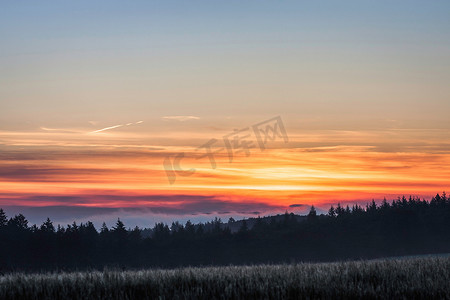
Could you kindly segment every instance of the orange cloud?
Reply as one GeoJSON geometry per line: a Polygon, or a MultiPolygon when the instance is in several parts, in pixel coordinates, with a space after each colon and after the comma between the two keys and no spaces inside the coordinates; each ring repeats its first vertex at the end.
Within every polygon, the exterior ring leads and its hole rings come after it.
{"type": "MultiPolygon", "coordinates": [[[[2,192],[0,206],[11,205],[63,205],[117,207],[139,207],[156,204],[144,198],[159,195],[167,197],[186,195],[199,196],[206,206],[212,198],[238,205],[245,203],[263,203],[269,207],[283,208],[296,203],[326,205],[340,201],[365,203],[373,198],[394,197],[403,193],[428,197],[447,188],[449,173],[444,166],[450,164],[450,153],[443,140],[443,132],[432,131],[428,137],[423,133],[396,130],[364,132],[350,131],[313,131],[291,134],[289,145],[276,140],[263,152],[255,145],[249,148],[249,153],[235,153],[231,164],[225,147],[214,156],[217,168],[213,169],[208,157],[199,158],[204,150],[197,147],[215,136],[198,135],[199,143],[196,147],[190,142],[182,146],[183,134],[178,136],[178,144],[160,138],[159,134],[154,137],[141,133],[116,132],[104,141],[96,141],[91,137],[75,132],[41,132],[36,135],[24,132],[15,135],[0,133],[4,143],[0,148],[0,188],[2,192]],[[186,153],[181,165],[183,169],[195,168],[195,173],[190,176],[177,176],[175,184],[170,185],[162,163],[165,157],[172,157],[181,152],[186,153]],[[65,204],[56,198],[65,196],[84,200],[77,202],[69,201],[65,204]],[[108,198],[94,196],[99,194],[112,196],[108,198]],[[141,144],[136,141],[147,141],[149,144],[141,144]]],[[[184,200],[180,198],[179,206],[183,207],[184,200]]]]}

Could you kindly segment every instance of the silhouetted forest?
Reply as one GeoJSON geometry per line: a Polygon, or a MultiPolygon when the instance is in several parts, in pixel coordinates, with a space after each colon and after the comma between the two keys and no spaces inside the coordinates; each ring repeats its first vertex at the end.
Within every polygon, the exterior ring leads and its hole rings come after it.
{"type": "Polygon", "coordinates": [[[110,229],[104,224],[98,231],[91,222],[55,227],[49,218],[40,226],[30,226],[24,216],[20,214],[8,219],[4,211],[0,209],[0,271],[4,272],[24,270],[70,270],[115,268],[169,267],[188,266],[266,263],[304,261],[324,261],[450,252],[450,199],[443,193],[434,197],[429,201],[414,197],[403,197],[391,202],[385,200],[378,206],[374,201],[364,207],[357,205],[331,207],[327,215],[317,215],[313,206],[307,217],[289,214],[238,221],[231,219],[225,224],[219,218],[204,224],[193,224],[188,221],[185,225],[175,222],[170,226],[159,222],[151,230],[129,229],[120,220],[110,229]]]}

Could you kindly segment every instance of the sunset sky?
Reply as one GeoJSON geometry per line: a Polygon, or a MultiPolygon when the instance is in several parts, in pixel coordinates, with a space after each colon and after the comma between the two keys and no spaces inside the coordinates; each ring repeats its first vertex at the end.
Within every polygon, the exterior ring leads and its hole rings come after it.
{"type": "Polygon", "coordinates": [[[450,1],[67,1],[3,1],[0,10],[0,204],[9,216],[22,212],[33,223],[42,223],[47,216],[61,224],[91,220],[111,224],[120,216],[127,226],[151,227],[157,221],[206,221],[218,216],[226,221],[230,216],[240,218],[286,212],[306,213],[312,204],[324,212],[333,204],[367,203],[372,200],[393,199],[402,194],[428,198],[447,189],[450,176],[450,1]],[[277,117],[287,134],[275,134],[261,149],[252,126],[277,117]],[[178,173],[172,184],[164,167],[164,160],[172,162],[181,152],[185,155],[180,161],[183,170],[196,169],[192,175],[178,173]],[[239,134],[246,137],[232,147],[232,162],[223,137],[233,138],[239,134]],[[212,140],[216,168],[212,168],[203,146],[212,140]]]}

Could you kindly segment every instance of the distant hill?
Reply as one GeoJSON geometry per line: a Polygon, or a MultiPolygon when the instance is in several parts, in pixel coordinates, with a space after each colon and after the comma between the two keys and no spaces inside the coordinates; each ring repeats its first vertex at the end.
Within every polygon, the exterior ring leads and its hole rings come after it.
{"type": "MultiPolygon", "coordinates": [[[[285,214],[278,214],[273,216],[266,216],[262,217],[250,218],[239,220],[235,220],[231,218],[225,223],[221,223],[221,228],[229,228],[231,231],[231,233],[235,233],[239,231],[242,227],[245,222],[248,229],[252,229],[258,220],[268,224],[272,222],[281,222],[285,218],[285,214]]],[[[148,238],[153,236],[153,228],[144,228],[141,233],[143,238],[148,238]]],[[[304,221],[308,218],[303,215],[299,215],[291,213],[289,215],[299,222],[304,221]]],[[[206,222],[208,223],[203,224],[205,231],[211,231],[215,225],[210,222],[206,222]]],[[[202,225],[194,224],[195,228],[197,228],[202,225]]]]}

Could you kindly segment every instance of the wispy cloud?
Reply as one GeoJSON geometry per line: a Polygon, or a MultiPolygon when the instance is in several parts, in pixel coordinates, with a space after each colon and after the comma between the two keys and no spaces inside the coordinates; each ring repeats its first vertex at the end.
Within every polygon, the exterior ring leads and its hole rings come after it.
{"type": "Polygon", "coordinates": [[[42,126],[41,125],[40,129],[48,132],[63,133],[79,133],[82,131],[78,130],[69,129],[57,128],[50,128],[42,126]]]}
{"type": "Polygon", "coordinates": [[[200,119],[199,117],[195,116],[163,116],[165,117],[161,117],[165,120],[174,120],[182,122],[185,121],[192,120],[196,120],[200,119]]]}
{"type": "MultiPolygon", "coordinates": [[[[60,207],[64,210],[68,211],[71,209],[78,211],[91,209],[96,210],[98,214],[101,210],[124,209],[140,211],[148,211],[157,214],[185,215],[206,214],[229,212],[248,214],[255,212],[282,211],[286,209],[285,205],[271,204],[263,202],[247,201],[245,198],[240,201],[233,201],[212,195],[208,196],[196,194],[192,195],[186,195],[182,194],[178,195],[126,195],[104,194],[82,194],[78,195],[25,195],[20,198],[21,207],[35,207],[36,210],[42,210],[44,206],[48,208],[60,207]]],[[[4,200],[9,196],[0,194],[0,199],[4,200]]],[[[17,198],[10,200],[17,203],[17,198]]],[[[14,204],[5,206],[14,206],[14,204]]]]}
{"type": "Polygon", "coordinates": [[[288,206],[292,208],[299,207],[303,207],[307,205],[304,204],[292,204],[288,206]]]}

